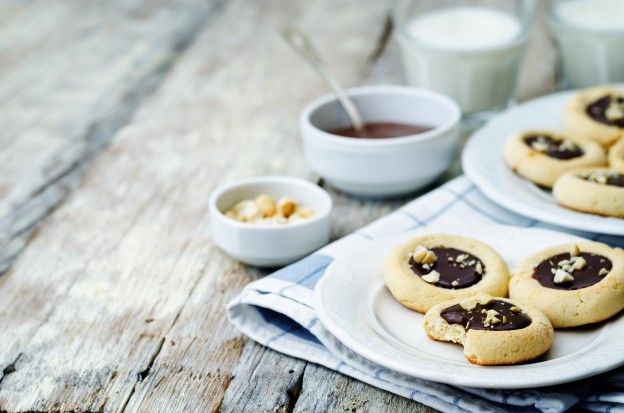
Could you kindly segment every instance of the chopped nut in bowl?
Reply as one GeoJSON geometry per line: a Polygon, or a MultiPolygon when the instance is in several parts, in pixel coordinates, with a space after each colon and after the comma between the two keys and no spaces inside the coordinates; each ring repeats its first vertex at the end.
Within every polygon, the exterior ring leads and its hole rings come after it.
{"type": "Polygon", "coordinates": [[[277,201],[267,194],[261,194],[252,199],[242,200],[226,211],[225,215],[237,221],[255,224],[287,224],[310,218],[314,215],[314,210],[308,207],[300,205],[297,201],[287,196],[281,198],[277,201]]]}
{"type": "Polygon", "coordinates": [[[330,234],[330,213],[332,205],[331,198],[323,189],[307,181],[297,178],[278,176],[269,176],[248,179],[225,185],[215,190],[211,196],[210,203],[211,228],[214,241],[220,248],[239,261],[256,266],[271,267],[288,264],[314,251],[328,242],[330,234]]]}

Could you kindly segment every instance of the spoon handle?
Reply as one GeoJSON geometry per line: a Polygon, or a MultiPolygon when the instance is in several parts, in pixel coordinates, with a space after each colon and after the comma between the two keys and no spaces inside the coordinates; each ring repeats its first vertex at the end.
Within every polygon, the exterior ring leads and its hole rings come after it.
{"type": "Polygon", "coordinates": [[[298,55],[307,61],[310,65],[321,77],[334,92],[346,112],[353,127],[357,130],[363,130],[363,122],[359,113],[352,100],[346,94],[338,81],[329,71],[326,65],[318,53],[305,34],[299,30],[293,27],[288,27],[281,30],[282,36],[298,55]]]}

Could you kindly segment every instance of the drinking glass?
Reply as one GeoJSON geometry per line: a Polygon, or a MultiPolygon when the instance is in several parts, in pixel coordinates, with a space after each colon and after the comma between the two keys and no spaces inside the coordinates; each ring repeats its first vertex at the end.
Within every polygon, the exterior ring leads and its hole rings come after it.
{"type": "Polygon", "coordinates": [[[392,13],[396,39],[399,43],[405,76],[409,84],[443,93],[456,101],[467,119],[485,119],[509,105],[514,96],[521,61],[534,15],[536,0],[498,0],[494,1],[464,0],[394,0],[392,13]]]}
{"type": "Polygon", "coordinates": [[[594,85],[624,81],[624,0],[551,0],[549,4],[548,20],[558,47],[560,61],[563,70],[562,87],[585,87],[594,85]]]}

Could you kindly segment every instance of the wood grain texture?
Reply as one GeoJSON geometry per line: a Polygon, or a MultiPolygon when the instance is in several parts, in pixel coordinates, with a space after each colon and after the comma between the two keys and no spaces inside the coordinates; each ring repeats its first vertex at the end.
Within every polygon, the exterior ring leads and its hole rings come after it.
{"type": "Polygon", "coordinates": [[[76,184],[89,160],[103,149],[121,126],[127,122],[144,97],[158,85],[181,50],[187,46],[207,18],[211,4],[196,0],[150,2],[143,0],[101,2],[59,1],[40,3],[33,1],[8,1],[0,3],[0,16],[4,17],[0,29],[0,124],[4,125],[0,140],[0,274],[5,271],[25,245],[31,230],[53,210],[76,184]]]}
{"type": "Polygon", "coordinates": [[[252,341],[246,345],[239,364],[233,371],[233,379],[224,398],[219,410],[225,413],[235,413],[268,411],[275,412],[291,412],[299,402],[307,362],[277,353],[252,341]]]}
{"type": "Polygon", "coordinates": [[[309,363],[306,368],[302,387],[311,390],[302,393],[293,411],[297,413],[318,412],[385,412],[389,413],[398,412],[427,413],[436,411],[417,402],[403,398],[352,379],[320,366],[309,363]]]}

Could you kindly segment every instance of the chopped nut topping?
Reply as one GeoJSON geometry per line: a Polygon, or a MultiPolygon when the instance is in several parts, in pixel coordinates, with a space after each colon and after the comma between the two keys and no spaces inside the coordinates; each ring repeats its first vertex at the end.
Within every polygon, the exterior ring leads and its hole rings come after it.
{"type": "Polygon", "coordinates": [[[579,257],[573,257],[573,262],[571,267],[573,271],[575,270],[579,270],[583,269],[586,265],[587,264],[586,260],[582,257],[578,256],[579,257]]]}
{"type": "Polygon", "coordinates": [[[477,304],[478,303],[474,300],[471,300],[470,299],[462,301],[459,303],[462,308],[466,310],[471,310],[475,308],[477,304]]]}
{"type": "Polygon", "coordinates": [[[452,286],[456,286],[460,284],[459,283],[458,280],[453,280],[451,283],[452,286]]]}
{"type": "Polygon", "coordinates": [[[278,214],[286,218],[290,217],[296,210],[298,206],[296,202],[293,199],[286,197],[279,199],[277,206],[278,214]]]}
{"type": "Polygon", "coordinates": [[[461,254],[456,257],[456,262],[461,263],[469,257],[468,254],[461,254]]]}
{"type": "Polygon", "coordinates": [[[521,311],[521,309],[519,307],[515,306],[514,306],[510,308],[510,311],[515,312],[516,312],[516,313],[521,311]]]}
{"type": "Polygon", "coordinates": [[[588,181],[593,182],[601,184],[606,184],[610,176],[611,177],[617,177],[617,172],[613,171],[597,170],[591,172],[583,178],[588,181]]]}
{"type": "Polygon", "coordinates": [[[436,254],[432,251],[421,245],[418,245],[412,254],[412,257],[415,262],[423,264],[432,264],[436,262],[437,258],[436,254]]]}
{"type": "Polygon", "coordinates": [[[250,200],[244,200],[235,205],[233,209],[231,210],[241,221],[248,222],[252,221],[260,216],[260,211],[258,207],[254,201],[250,200]]]}
{"type": "Polygon", "coordinates": [[[448,256],[447,259],[449,262],[453,262],[453,257],[452,256],[448,256]]]}
{"type": "Polygon", "coordinates": [[[608,270],[605,268],[601,268],[598,274],[601,276],[603,276],[607,274],[608,274],[609,270],[608,270]]]}
{"type": "Polygon", "coordinates": [[[438,282],[440,278],[440,274],[437,271],[433,270],[431,272],[427,274],[422,276],[421,278],[428,283],[432,284],[438,282]]]}
{"type": "Polygon", "coordinates": [[[574,277],[569,273],[562,269],[557,269],[555,273],[553,281],[557,284],[572,281],[574,280],[574,277]]]}
{"type": "Polygon", "coordinates": [[[579,255],[580,253],[580,249],[578,245],[576,244],[574,244],[571,249],[570,251],[570,255],[571,257],[575,257],[579,255]]]}
{"type": "Polygon", "coordinates": [[[565,151],[573,151],[579,149],[578,145],[571,140],[566,138],[562,139],[554,139],[556,138],[541,135],[536,137],[534,141],[529,146],[534,150],[541,153],[546,153],[550,150],[565,151]]]}
{"type": "Polygon", "coordinates": [[[486,316],[484,321],[484,325],[487,324],[493,325],[501,322],[501,319],[497,317],[499,314],[496,310],[490,309],[485,312],[486,316]]]}
{"type": "Polygon", "coordinates": [[[257,196],[254,201],[260,212],[263,218],[272,217],[276,212],[276,206],[275,202],[272,197],[266,194],[262,194],[257,196]]]}
{"type": "Polygon", "coordinates": [[[298,221],[302,219],[307,219],[314,215],[314,211],[306,207],[300,207],[296,201],[286,197],[277,202],[269,195],[265,194],[260,194],[253,200],[244,200],[239,202],[229,210],[225,212],[226,216],[235,220],[248,223],[261,223],[284,224],[298,221]]]}
{"type": "Polygon", "coordinates": [[[624,118],[624,104],[623,104],[615,99],[612,99],[609,104],[605,112],[605,116],[607,120],[612,121],[616,121],[620,119],[624,118]]]}
{"type": "Polygon", "coordinates": [[[479,274],[481,274],[483,273],[483,269],[482,264],[480,261],[478,261],[475,267],[475,271],[479,274]]]}
{"type": "Polygon", "coordinates": [[[542,140],[539,139],[544,137],[539,136],[538,139],[531,144],[531,147],[535,150],[539,152],[543,152],[543,153],[547,152],[549,148],[549,144],[546,142],[542,140]]]}

